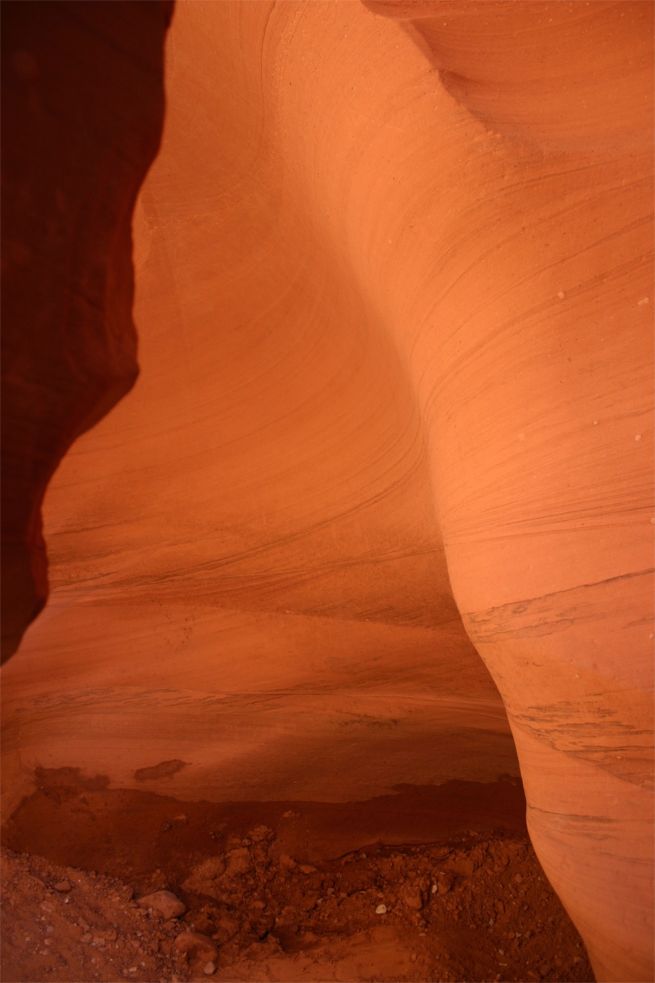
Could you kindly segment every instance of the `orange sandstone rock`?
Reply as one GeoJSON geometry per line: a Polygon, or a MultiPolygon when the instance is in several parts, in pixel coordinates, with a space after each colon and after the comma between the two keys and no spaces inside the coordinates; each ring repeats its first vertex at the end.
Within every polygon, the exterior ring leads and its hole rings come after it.
{"type": "MultiPolygon", "coordinates": [[[[652,283],[651,4],[369,0],[356,3],[179,3],[167,47],[167,108],[163,144],[136,206],[134,243],[141,378],[138,386],[67,454],[49,488],[44,514],[53,595],[4,673],[8,802],[29,788],[34,767],[77,767],[128,788],[146,773],[149,789],[185,797],[342,800],[372,797],[400,783],[426,785],[457,777],[485,781],[516,770],[503,709],[472,642],[500,689],[522,766],[531,835],[543,867],[583,935],[601,980],[652,979],[652,494],[652,283]]],[[[130,387],[135,373],[128,232],[133,197],[156,146],[161,99],[158,69],[168,8],[130,3],[130,56],[112,61],[99,38],[121,28],[110,5],[48,5],[43,28],[18,15],[5,66],[18,141],[10,147],[9,295],[17,316],[10,331],[8,449],[11,468],[8,553],[10,650],[45,594],[38,511],[46,484],[68,445],[130,387]],[[86,81],[100,58],[115,66],[95,87],[86,81]],[[62,125],[58,105],[78,108],[62,125]],[[58,62],[71,46],[85,57],[58,62]]]]}

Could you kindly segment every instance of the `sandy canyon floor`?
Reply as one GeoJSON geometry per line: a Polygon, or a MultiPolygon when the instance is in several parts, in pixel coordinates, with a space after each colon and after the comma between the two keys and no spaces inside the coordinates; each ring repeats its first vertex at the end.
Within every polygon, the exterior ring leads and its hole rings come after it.
{"type": "Polygon", "coordinates": [[[524,829],[522,787],[513,779],[487,784],[452,782],[440,788],[399,788],[397,794],[359,803],[191,803],[145,792],[108,789],[102,779],[84,780],[74,768],[39,773],[39,786],[6,824],[2,871],[4,906],[3,980],[7,981],[179,981],[214,978],[225,981],[458,981],[515,980],[588,981],[594,978],[579,936],[542,874],[524,829]],[[173,892],[187,910],[169,920],[137,902],[144,896],[163,889],[173,892]]]}

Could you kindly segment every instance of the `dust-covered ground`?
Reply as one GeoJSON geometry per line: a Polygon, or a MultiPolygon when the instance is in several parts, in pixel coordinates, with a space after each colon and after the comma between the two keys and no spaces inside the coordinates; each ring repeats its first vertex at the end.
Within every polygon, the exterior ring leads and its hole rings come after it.
{"type": "MultiPolygon", "coordinates": [[[[36,856],[3,851],[3,981],[181,981],[212,978],[224,981],[465,981],[518,980],[585,981],[594,979],[582,943],[544,877],[526,837],[518,833],[464,834],[441,844],[372,845],[324,862],[304,863],[280,849],[275,829],[262,823],[240,836],[228,836],[209,857],[190,856],[186,875],[175,882],[161,870],[122,879],[59,865],[36,856]],[[159,889],[174,893],[186,910],[168,919],[137,899],[159,889]]],[[[183,812],[171,817],[171,825],[186,826],[189,818],[183,812]]]]}

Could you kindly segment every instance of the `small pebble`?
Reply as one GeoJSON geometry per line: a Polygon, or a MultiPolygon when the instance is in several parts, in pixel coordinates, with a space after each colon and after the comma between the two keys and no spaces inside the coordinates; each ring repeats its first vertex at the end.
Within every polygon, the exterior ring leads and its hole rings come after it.
{"type": "Polygon", "coordinates": [[[66,893],[72,891],[72,884],[67,880],[62,880],[54,884],[54,890],[62,893],[66,893]]]}
{"type": "Polygon", "coordinates": [[[216,972],[216,967],[215,963],[210,961],[205,964],[203,968],[204,974],[208,975],[212,975],[216,972]]]}
{"type": "Polygon", "coordinates": [[[387,908],[385,904],[380,904],[376,907],[375,912],[377,914],[386,914],[387,912],[387,908]]]}
{"type": "Polygon", "coordinates": [[[186,907],[171,891],[161,890],[139,898],[137,904],[142,908],[147,909],[151,909],[159,914],[165,919],[176,918],[185,913],[186,907]]]}

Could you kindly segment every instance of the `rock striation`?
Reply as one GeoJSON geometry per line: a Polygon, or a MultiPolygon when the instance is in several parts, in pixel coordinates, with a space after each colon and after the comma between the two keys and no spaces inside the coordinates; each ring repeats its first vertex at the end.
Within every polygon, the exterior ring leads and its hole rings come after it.
{"type": "Polygon", "coordinates": [[[135,314],[142,372],[138,386],[98,423],[135,380],[129,230],[135,195],[158,145],[162,113],[162,43],[171,9],[165,5],[71,4],[11,4],[5,34],[6,166],[6,555],[7,651],[13,652],[47,590],[39,508],[50,477],[75,438],[48,489],[44,512],[53,595],[4,673],[8,802],[30,790],[35,767],[74,768],[127,789],[147,775],[148,789],[185,798],[349,801],[384,794],[396,785],[438,785],[456,777],[485,783],[516,769],[509,721],[526,790],[529,829],[540,862],[584,938],[599,980],[652,980],[653,767],[652,762],[652,6],[642,1],[581,3],[456,0],[248,3],[179,3],[166,46],[166,117],[161,150],[143,186],[134,217],[135,314]]]}

